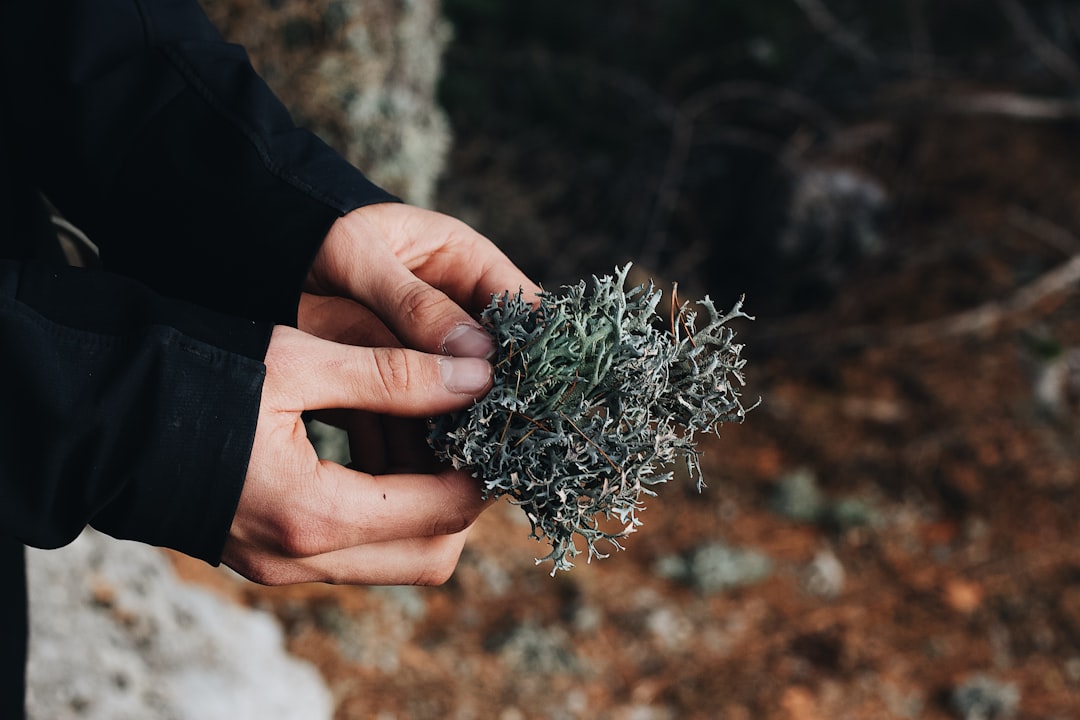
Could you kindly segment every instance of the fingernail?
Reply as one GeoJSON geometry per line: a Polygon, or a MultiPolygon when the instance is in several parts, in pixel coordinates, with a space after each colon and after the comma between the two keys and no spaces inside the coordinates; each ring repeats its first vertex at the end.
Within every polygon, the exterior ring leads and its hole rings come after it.
{"type": "Polygon", "coordinates": [[[479,327],[466,323],[462,323],[453,328],[445,337],[442,348],[445,353],[456,357],[483,358],[489,358],[494,354],[495,348],[494,342],[490,336],[479,327]]]}
{"type": "Polygon", "coordinates": [[[448,357],[439,359],[440,372],[443,385],[448,391],[461,394],[477,395],[487,389],[491,378],[492,370],[491,365],[483,359],[467,357],[448,357]]]}

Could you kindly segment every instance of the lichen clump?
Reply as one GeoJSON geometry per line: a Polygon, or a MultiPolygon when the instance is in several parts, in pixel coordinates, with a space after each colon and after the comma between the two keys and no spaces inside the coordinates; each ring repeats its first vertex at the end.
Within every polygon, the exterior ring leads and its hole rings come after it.
{"type": "Polygon", "coordinates": [[[613,274],[562,288],[561,293],[542,293],[535,305],[520,292],[495,296],[480,318],[497,342],[493,390],[466,410],[434,419],[429,440],[438,455],[458,468],[469,468],[482,481],[485,497],[507,496],[524,510],[532,526],[532,536],[550,541],[553,550],[536,562],[553,561],[553,572],[569,569],[579,551],[573,536],[584,538],[589,558],[602,557],[601,540],[620,550],[619,540],[639,527],[643,496],[655,496],[654,487],[671,479],[673,462],[682,459],[700,489],[704,483],[695,442],[696,433],[717,432],[724,422],[741,422],[746,414],[737,388],[743,386],[741,346],[733,343],[734,331],[725,324],[743,314],[741,301],[722,316],[708,297],[693,306],[673,300],[668,318],[656,313],[662,293],[650,283],[625,290],[629,264],[613,274]],[[705,311],[703,327],[697,329],[699,310],[705,311]]]}

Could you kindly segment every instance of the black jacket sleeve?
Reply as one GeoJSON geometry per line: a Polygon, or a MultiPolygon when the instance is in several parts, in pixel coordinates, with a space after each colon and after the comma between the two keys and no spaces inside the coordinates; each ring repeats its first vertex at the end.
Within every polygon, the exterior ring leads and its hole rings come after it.
{"type": "Polygon", "coordinates": [[[224,316],[160,296],[123,277],[71,268],[0,260],[0,531],[30,545],[55,548],[72,540],[88,523],[113,536],[173,548],[216,564],[240,494],[251,448],[265,369],[263,361],[270,326],[224,316]]]}
{"type": "MultiPolygon", "coordinates": [[[[6,197],[8,209],[41,191],[100,247],[104,272],[89,272],[0,259],[0,532],[41,548],[65,544],[88,523],[112,535],[170,547],[216,563],[243,483],[257,416],[270,323],[293,323],[302,278],[333,220],[362,205],[394,200],[313,135],[299,128],[252,68],[242,48],[225,43],[193,0],[0,0],[0,115],[5,153],[0,153],[0,184],[22,194],[6,197]]],[[[25,258],[16,233],[6,233],[0,217],[0,258],[25,258]]]]}
{"type": "Polygon", "coordinates": [[[253,70],[243,49],[224,42],[194,0],[0,0],[0,101],[10,109],[8,130],[19,138],[18,164],[58,207],[101,247],[103,267],[139,279],[161,294],[186,299],[232,314],[278,322],[294,322],[299,287],[329,225],[340,215],[364,204],[397,200],[374,185],[314,135],[295,126],[283,106],[253,70]]]}

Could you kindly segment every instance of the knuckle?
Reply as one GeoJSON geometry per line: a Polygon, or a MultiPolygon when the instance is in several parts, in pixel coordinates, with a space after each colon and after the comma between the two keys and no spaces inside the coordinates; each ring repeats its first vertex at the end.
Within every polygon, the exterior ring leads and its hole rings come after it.
{"type": "Polygon", "coordinates": [[[278,533],[280,551],[285,556],[291,558],[306,558],[322,553],[324,544],[322,536],[317,527],[313,527],[307,523],[294,522],[290,520],[283,524],[278,533]]]}
{"type": "Polygon", "coordinates": [[[412,584],[419,586],[441,586],[448,582],[454,574],[463,548],[463,542],[459,537],[452,536],[444,538],[437,543],[426,564],[419,572],[412,584]]]}
{"type": "Polygon", "coordinates": [[[305,375],[309,371],[310,359],[299,344],[300,340],[292,329],[276,326],[268,349],[264,358],[264,364],[266,368],[266,386],[287,396],[296,389],[287,379],[305,375]]]}
{"type": "Polygon", "coordinates": [[[453,535],[468,529],[477,517],[462,505],[456,504],[447,508],[437,520],[433,528],[432,536],[453,535]]]}
{"type": "Polygon", "coordinates": [[[292,577],[286,573],[281,564],[265,557],[228,563],[230,567],[239,574],[254,583],[266,586],[280,586],[288,584],[293,581],[292,577]]]}
{"type": "Polygon", "coordinates": [[[375,378],[378,384],[378,391],[387,399],[393,398],[399,394],[410,389],[414,379],[413,369],[408,355],[399,349],[391,348],[375,348],[373,352],[375,378]]]}
{"type": "Polygon", "coordinates": [[[446,584],[451,578],[456,567],[456,562],[455,565],[448,568],[444,567],[434,568],[423,574],[414,584],[418,586],[431,587],[437,587],[446,584]]]}
{"type": "Polygon", "coordinates": [[[274,567],[265,567],[260,565],[250,569],[249,571],[242,574],[249,580],[257,584],[270,587],[278,587],[288,584],[288,580],[274,567]]]}
{"type": "Polygon", "coordinates": [[[418,280],[407,285],[400,294],[399,307],[405,318],[412,323],[426,323],[430,322],[432,315],[437,312],[442,302],[439,292],[434,291],[428,284],[418,280]]]}
{"type": "Polygon", "coordinates": [[[441,494],[444,499],[443,504],[433,523],[431,536],[454,535],[464,531],[473,525],[485,506],[479,489],[470,477],[459,472],[442,473],[437,476],[443,487],[441,494]]]}

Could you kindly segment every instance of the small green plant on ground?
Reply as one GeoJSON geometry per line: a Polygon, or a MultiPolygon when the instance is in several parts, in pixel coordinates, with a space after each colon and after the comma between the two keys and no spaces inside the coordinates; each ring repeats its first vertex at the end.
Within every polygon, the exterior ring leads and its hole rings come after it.
{"type": "Polygon", "coordinates": [[[520,292],[495,296],[480,318],[497,342],[494,385],[489,393],[466,410],[434,419],[429,440],[438,455],[458,468],[469,468],[482,481],[485,497],[507,496],[527,514],[535,538],[550,541],[553,550],[536,562],[553,561],[553,572],[570,569],[579,550],[573,536],[584,538],[589,558],[602,558],[601,541],[621,550],[620,539],[637,529],[644,496],[655,496],[654,487],[671,479],[673,463],[682,458],[700,490],[704,482],[694,436],[701,432],[717,432],[725,422],[741,422],[747,412],[739,398],[744,363],[728,322],[745,315],[741,300],[722,316],[708,297],[696,304],[678,302],[676,287],[667,319],[657,312],[662,293],[650,283],[625,290],[629,264],[609,276],[594,277],[556,293],[543,292],[535,303],[520,292]],[[703,310],[702,328],[696,325],[703,310]]]}

